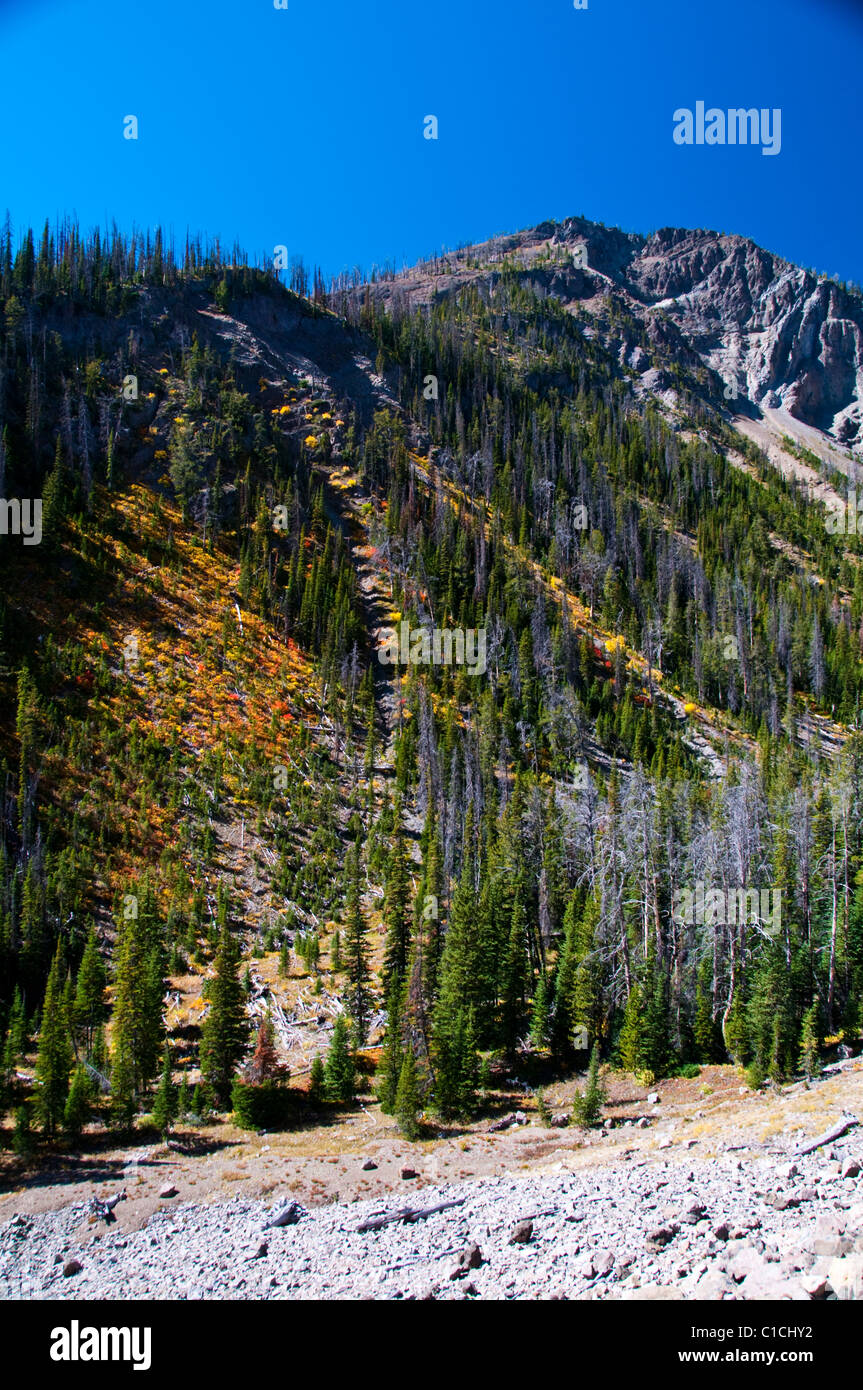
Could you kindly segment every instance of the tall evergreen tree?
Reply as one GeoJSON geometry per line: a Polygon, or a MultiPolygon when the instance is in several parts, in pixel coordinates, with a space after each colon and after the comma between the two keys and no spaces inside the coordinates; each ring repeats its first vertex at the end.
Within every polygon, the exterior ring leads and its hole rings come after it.
{"type": "Polygon", "coordinates": [[[96,1029],[105,1017],[105,1000],[106,972],[99,948],[95,928],[91,925],[77,977],[73,1013],[75,1027],[87,1053],[91,1050],[96,1029]]]}
{"type": "Polygon", "coordinates": [[[155,1126],[163,1135],[167,1135],[176,1116],[177,1110],[177,1096],[172,1077],[170,1051],[166,1048],[164,1055],[162,1072],[154,1101],[152,1115],[155,1126]]]}
{"type": "Polygon", "coordinates": [[[378,1094],[381,1109],[386,1115],[394,1112],[397,1092],[404,1054],[402,1035],[402,985],[398,975],[394,974],[391,979],[387,1003],[387,1028],[378,1094]]]}
{"type": "Polygon", "coordinates": [[[333,1034],[324,1069],[324,1087],[328,1099],[343,1103],[350,1103],[354,1097],[356,1078],[354,1061],[351,1050],[349,1031],[344,1015],[340,1013],[336,1018],[333,1034]]]}
{"type": "Polygon", "coordinates": [[[386,930],[385,950],[381,981],[384,990],[388,992],[391,979],[395,973],[403,980],[406,976],[410,947],[411,925],[410,894],[410,872],[403,834],[400,823],[401,813],[397,807],[395,832],[387,864],[383,919],[386,930]]]}
{"type": "Polygon", "coordinates": [[[247,1044],[249,1031],[245,1005],[245,995],[239,973],[240,956],[238,944],[226,921],[222,928],[214,964],[215,973],[210,983],[209,997],[210,1011],[203,1024],[200,1053],[202,1079],[217,1104],[225,1107],[229,1105],[234,1073],[247,1044]]]}
{"type": "Polygon", "coordinates": [[[395,1112],[401,1132],[409,1140],[416,1140],[421,1132],[418,1119],[419,1105],[419,1096],[416,1061],[412,1047],[408,1046],[405,1051],[400,1073],[394,1105],[395,1112]]]}
{"type": "Polygon", "coordinates": [[[347,998],[354,1029],[354,1045],[357,1049],[365,1044],[371,1010],[372,999],[369,983],[371,979],[368,952],[368,925],[360,902],[359,861],[358,847],[354,845],[349,853],[347,868],[348,884],[346,904],[346,921],[344,951],[345,968],[348,976],[347,998]]]}
{"type": "Polygon", "coordinates": [[[36,1062],[36,1078],[38,1085],[36,1100],[37,1111],[44,1131],[50,1136],[54,1135],[62,1122],[68,1092],[73,1057],[69,1034],[69,1021],[64,1001],[64,965],[61,947],[58,943],[48,978],[43,1006],[36,1062]]]}

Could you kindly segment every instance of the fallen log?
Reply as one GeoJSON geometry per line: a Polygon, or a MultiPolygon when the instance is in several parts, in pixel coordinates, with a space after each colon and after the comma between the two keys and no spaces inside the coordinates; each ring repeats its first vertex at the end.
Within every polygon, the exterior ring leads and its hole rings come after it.
{"type": "Polygon", "coordinates": [[[299,1202],[293,1201],[286,1205],[273,1219],[266,1221],[263,1230],[295,1224],[304,1216],[308,1214],[303,1206],[299,1202]]]}
{"type": "Polygon", "coordinates": [[[825,1076],[835,1074],[842,1071],[847,1068],[853,1068],[859,1063],[861,1059],[856,1057],[852,1057],[822,1066],[820,1073],[821,1076],[825,1076]]]}
{"type": "Polygon", "coordinates": [[[100,1092],[104,1094],[110,1094],[111,1086],[109,1079],[89,1062],[85,1061],[84,1066],[89,1076],[97,1082],[100,1092]]]}
{"type": "Polygon", "coordinates": [[[795,1151],[795,1156],[800,1156],[808,1154],[829,1143],[841,1137],[847,1132],[858,1125],[859,1121],[855,1116],[847,1115],[829,1130],[807,1144],[800,1147],[795,1151]]]}
{"type": "Polygon", "coordinates": [[[89,1205],[92,1214],[101,1218],[107,1225],[116,1220],[114,1209],[120,1201],[127,1200],[127,1193],[125,1187],[111,1198],[103,1199],[95,1197],[91,1198],[89,1205]]]}
{"type": "Polygon", "coordinates": [[[369,1219],[361,1223],[356,1229],[358,1233],[362,1233],[379,1230],[388,1225],[400,1222],[410,1224],[429,1217],[440,1212],[463,1205],[466,1198],[447,1201],[427,1208],[417,1208],[407,1207],[369,1219]]]}

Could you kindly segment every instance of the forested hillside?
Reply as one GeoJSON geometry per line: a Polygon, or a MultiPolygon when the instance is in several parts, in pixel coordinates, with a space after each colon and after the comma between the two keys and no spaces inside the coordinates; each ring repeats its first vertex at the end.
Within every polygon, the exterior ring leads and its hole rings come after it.
{"type": "MultiPolygon", "coordinates": [[[[297,266],[290,280],[195,240],[177,254],[162,236],[82,235],[73,224],[14,239],[8,224],[0,242],[0,491],[7,525],[0,539],[0,817],[0,1109],[18,1148],[98,1119],[126,1128],[136,1117],[233,1111],[247,1124],[291,1123],[305,1108],[346,1102],[369,1085],[410,1136],[420,1114],[470,1115],[490,1077],[529,1059],[547,1076],[585,1068],[591,1051],[629,1071],[660,1077],[697,1063],[736,1061],[753,1083],[812,1071],[840,1046],[858,1050],[863,1029],[863,582],[861,538],[825,526],[825,489],[843,491],[855,465],[782,446],[800,469],[779,470],[736,425],[719,379],[667,308],[634,308],[612,260],[594,272],[553,225],[395,274],[329,286],[297,266]],[[16,526],[11,499],[41,501],[41,537],[16,526]]],[[[618,246],[609,230],[592,228],[589,249],[618,246]]],[[[858,303],[839,287],[824,303],[858,303]]]]}

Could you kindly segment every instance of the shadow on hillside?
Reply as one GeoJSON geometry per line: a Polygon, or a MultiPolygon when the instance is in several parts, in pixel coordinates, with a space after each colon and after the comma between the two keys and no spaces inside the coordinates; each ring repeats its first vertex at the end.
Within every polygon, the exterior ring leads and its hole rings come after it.
{"type": "Polygon", "coordinates": [[[24,1158],[6,1151],[0,1154],[0,1192],[46,1187],[112,1183],[122,1186],[129,1177],[133,1166],[156,1173],[162,1168],[175,1165],[177,1156],[197,1157],[241,1146],[241,1140],[204,1133],[183,1134],[171,1138],[171,1147],[167,1150],[156,1130],[142,1130],[124,1137],[114,1133],[84,1135],[79,1151],[63,1151],[46,1147],[24,1158]]]}

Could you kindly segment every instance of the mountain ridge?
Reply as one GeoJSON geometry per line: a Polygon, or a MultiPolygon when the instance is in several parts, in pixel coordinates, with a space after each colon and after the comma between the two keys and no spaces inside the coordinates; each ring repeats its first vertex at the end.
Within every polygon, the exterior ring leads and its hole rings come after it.
{"type": "MultiPolygon", "coordinates": [[[[708,400],[786,409],[792,418],[820,430],[837,445],[863,450],[860,402],[863,391],[863,300],[860,295],[763,249],[747,237],[698,229],[664,228],[647,235],[622,232],[582,218],[570,218],[481,242],[455,252],[455,262],[478,259],[487,248],[490,262],[508,255],[523,256],[525,273],[542,270],[543,252],[585,250],[585,264],[546,270],[541,283],[566,304],[586,304],[606,288],[620,296],[650,334],[652,317],[661,311],[679,329],[682,340],[716,378],[708,400]]],[[[413,271],[408,267],[394,278],[418,302],[427,297],[424,286],[412,288],[413,271]]],[[[449,254],[421,265],[453,263],[449,254]]],[[[472,277],[462,270],[456,279],[462,284],[472,277]]],[[[436,294],[452,292],[450,285],[436,294]]]]}

